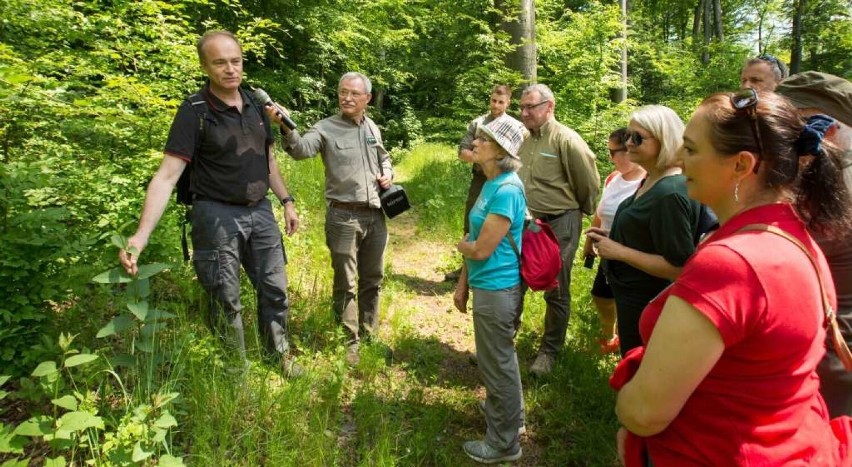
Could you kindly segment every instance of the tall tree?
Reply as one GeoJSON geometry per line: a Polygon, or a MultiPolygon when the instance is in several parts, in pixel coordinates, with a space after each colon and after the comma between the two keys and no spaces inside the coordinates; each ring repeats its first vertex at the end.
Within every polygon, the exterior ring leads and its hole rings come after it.
{"type": "Polygon", "coordinates": [[[622,24],[621,37],[622,41],[620,63],[619,61],[621,80],[621,85],[614,94],[613,101],[617,103],[622,102],[627,99],[627,80],[628,76],[627,71],[627,43],[628,21],[628,0],[620,0],[621,8],[621,18],[622,24]]]}
{"type": "Polygon", "coordinates": [[[501,27],[510,37],[511,48],[506,57],[506,66],[521,73],[527,84],[536,84],[537,76],[536,64],[537,60],[535,26],[536,16],[534,0],[495,0],[495,7],[502,13],[501,27]]]}
{"type": "Polygon", "coordinates": [[[791,36],[792,34],[790,73],[794,74],[800,71],[802,63],[802,48],[803,20],[804,12],[807,6],[807,0],[794,0],[794,6],[792,26],[791,36]]]}

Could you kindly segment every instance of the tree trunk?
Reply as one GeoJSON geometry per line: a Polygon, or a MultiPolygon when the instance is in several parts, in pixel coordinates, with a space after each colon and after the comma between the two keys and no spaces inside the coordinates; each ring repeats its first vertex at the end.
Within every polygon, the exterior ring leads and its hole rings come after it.
{"type": "Polygon", "coordinates": [[[792,25],[792,33],[791,58],[789,70],[790,74],[795,74],[800,71],[802,62],[802,51],[803,15],[806,8],[806,0],[796,0],[792,25]]]}
{"type": "Polygon", "coordinates": [[[620,0],[622,16],[622,29],[620,34],[623,42],[621,50],[620,66],[621,84],[619,88],[610,89],[610,95],[612,102],[619,103],[627,99],[627,36],[628,26],[627,22],[628,16],[628,0],[620,0]]]}
{"type": "Polygon", "coordinates": [[[712,14],[712,7],[711,0],[702,0],[704,7],[703,16],[704,36],[702,56],[702,63],[706,65],[709,64],[710,59],[709,54],[709,50],[712,34],[712,26],[711,22],[712,14]]]}
{"type": "Polygon", "coordinates": [[[722,13],[721,0],[714,0],[713,3],[714,8],[715,30],[715,34],[717,38],[720,42],[724,40],[724,33],[723,28],[722,13]]]}
{"type": "Polygon", "coordinates": [[[535,14],[535,0],[496,0],[495,5],[503,15],[500,27],[511,37],[510,42],[514,47],[505,58],[505,62],[508,67],[521,73],[526,84],[535,84],[537,79],[536,61],[535,14]]]}
{"type": "Polygon", "coordinates": [[[704,4],[705,0],[698,0],[698,4],[696,6],[694,10],[693,22],[693,26],[692,33],[694,42],[697,43],[699,39],[700,30],[701,22],[701,15],[704,9],[704,4]]]}

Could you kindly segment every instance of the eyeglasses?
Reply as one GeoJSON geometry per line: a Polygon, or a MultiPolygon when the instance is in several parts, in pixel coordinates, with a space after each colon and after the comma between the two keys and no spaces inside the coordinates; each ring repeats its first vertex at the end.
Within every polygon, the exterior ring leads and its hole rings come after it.
{"type": "Polygon", "coordinates": [[[338,91],[338,95],[341,99],[342,98],[350,97],[354,99],[357,99],[365,95],[365,93],[355,91],[345,90],[340,90],[338,91]]]}
{"type": "Polygon", "coordinates": [[[749,117],[752,134],[757,145],[759,157],[753,171],[757,173],[761,162],[764,158],[762,139],[760,134],[757,110],[757,105],[759,101],[758,93],[753,89],[748,88],[739,91],[731,95],[731,104],[737,112],[745,112],[749,117]]]}
{"type": "Polygon", "coordinates": [[[521,105],[520,108],[521,111],[529,111],[540,106],[549,102],[549,100],[545,100],[538,103],[534,104],[521,105]]]}
{"type": "Polygon", "coordinates": [[[622,148],[612,149],[608,149],[609,155],[613,159],[617,153],[623,153],[627,151],[626,147],[620,147],[622,148]]]}
{"type": "Polygon", "coordinates": [[[492,138],[484,134],[481,134],[475,138],[478,139],[484,143],[487,142],[494,142],[496,141],[492,138]]]}
{"type": "Polygon", "coordinates": [[[641,146],[646,139],[653,139],[653,136],[644,136],[637,132],[627,132],[627,140],[636,146],[641,146]]]}

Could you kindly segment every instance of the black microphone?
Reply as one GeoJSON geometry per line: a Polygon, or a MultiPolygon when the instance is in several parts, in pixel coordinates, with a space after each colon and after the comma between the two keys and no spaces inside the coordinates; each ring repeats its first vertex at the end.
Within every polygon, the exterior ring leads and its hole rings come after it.
{"type": "Polygon", "coordinates": [[[255,98],[265,106],[268,105],[273,107],[285,126],[286,126],[291,130],[296,130],[296,123],[291,119],[281,107],[277,105],[263,89],[259,88],[252,88],[253,93],[255,98]]]}

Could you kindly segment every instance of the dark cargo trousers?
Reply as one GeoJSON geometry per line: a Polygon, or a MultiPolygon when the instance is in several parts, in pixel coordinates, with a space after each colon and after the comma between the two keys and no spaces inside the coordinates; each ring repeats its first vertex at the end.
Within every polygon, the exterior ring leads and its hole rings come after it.
{"type": "Polygon", "coordinates": [[[356,209],[346,209],[329,206],[326,215],[326,242],[330,252],[333,271],[333,310],[346,329],[350,343],[358,343],[361,337],[369,337],[377,330],[379,322],[379,294],[383,278],[383,259],[388,236],[384,214],[381,209],[360,208],[356,209]],[[356,292],[356,277],[357,279],[357,307],[355,302],[356,292]]]}
{"type": "Polygon", "coordinates": [[[240,297],[240,266],[242,265],[255,289],[257,297],[258,326],[265,350],[272,355],[288,353],[287,326],[289,314],[289,303],[287,295],[286,259],[282,241],[282,236],[268,200],[264,199],[254,206],[239,206],[204,200],[196,200],[191,211],[193,263],[199,281],[207,293],[209,300],[208,326],[245,359],[245,339],[241,314],[242,308],[240,297]]]}

